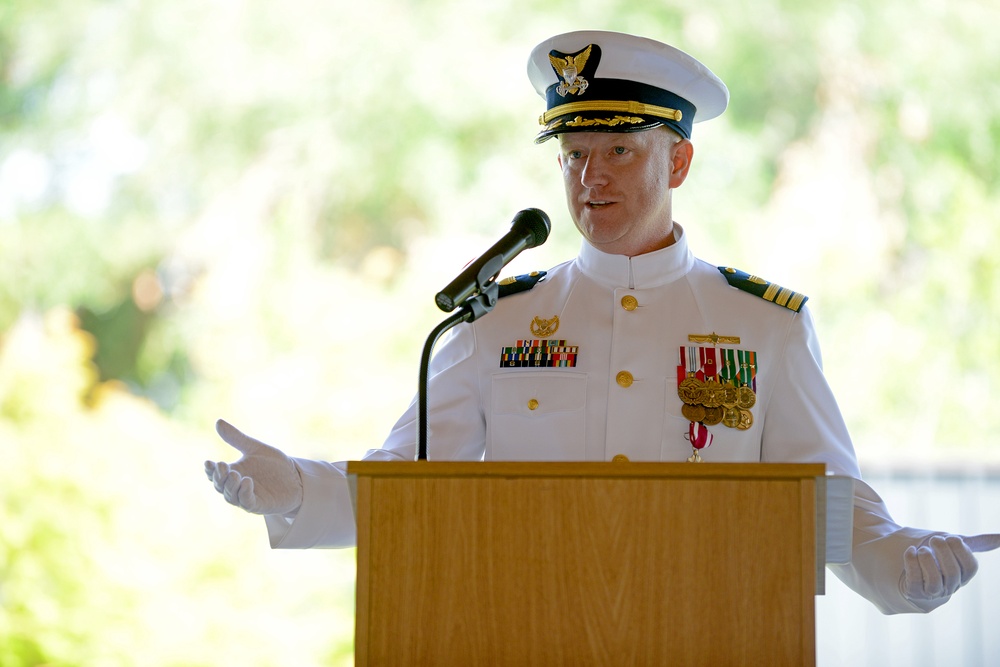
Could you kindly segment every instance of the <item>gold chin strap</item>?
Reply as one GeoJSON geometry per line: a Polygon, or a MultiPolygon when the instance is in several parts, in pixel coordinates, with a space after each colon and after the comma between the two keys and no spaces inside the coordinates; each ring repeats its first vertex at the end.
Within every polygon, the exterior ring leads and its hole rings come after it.
{"type": "Polygon", "coordinates": [[[545,125],[555,118],[562,115],[587,111],[604,111],[630,114],[635,115],[645,114],[676,121],[682,120],[683,113],[679,110],[631,101],[620,101],[606,100],[604,101],[595,101],[573,102],[554,107],[539,117],[539,125],[545,125]]]}

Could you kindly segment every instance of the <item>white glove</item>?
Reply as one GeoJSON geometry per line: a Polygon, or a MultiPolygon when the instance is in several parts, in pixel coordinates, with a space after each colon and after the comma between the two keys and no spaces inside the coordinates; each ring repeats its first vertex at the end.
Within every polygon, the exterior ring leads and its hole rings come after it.
{"type": "Polygon", "coordinates": [[[932,601],[948,597],[970,581],[978,569],[978,562],[972,551],[961,536],[951,535],[946,536],[936,535],[928,540],[926,545],[909,547],[903,554],[904,568],[900,584],[904,597],[918,604],[922,601],[932,601]]]}
{"type": "Polygon", "coordinates": [[[220,418],[216,424],[216,430],[223,440],[244,454],[236,463],[205,461],[205,470],[209,479],[228,502],[252,513],[265,515],[276,514],[286,515],[296,511],[302,503],[303,491],[300,475],[293,461],[281,451],[246,435],[220,418]]]}

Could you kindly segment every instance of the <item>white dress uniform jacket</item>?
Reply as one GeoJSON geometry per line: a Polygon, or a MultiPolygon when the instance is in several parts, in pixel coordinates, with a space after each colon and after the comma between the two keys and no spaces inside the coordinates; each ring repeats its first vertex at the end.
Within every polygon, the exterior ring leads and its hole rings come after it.
{"type": "MultiPolygon", "coordinates": [[[[716,334],[741,339],[736,348],[756,352],[756,397],[752,426],[744,431],[719,424],[710,428],[712,443],[700,453],[706,462],[778,462],[825,463],[829,472],[856,478],[853,563],[829,566],[842,580],[886,613],[925,611],[944,603],[946,598],[920,608],[902,596],[899,585],[905,548],[937,533],[898,527],[877,494],[862,481],[850,436],[824,374],[812,318],[806,307],[797,313],[730,286],[717,268],[693,257],[682,229],[676,226],[674,246],[634,258],[602,253],[585,242],[577,258],[554,268],[532,290],[504,298],[487,317],[455,327],[443,341],[431,364],[428,388],[428,456],[429,460],[606,461],[622,454],[632,461],[684,462],[692,455],[688,420],[684,418],[677,388],[681,347],[692,345],[688,335],[716,334]],[[559,341],[559,346],[576,352],[571,365],[536,367],[504,366],[502,351],[536,340],[559,341]]],[[[296,459],[304,484],[304,502],[294,517],[265,516],[273,548],[294,548],[353,545],[355,529],[344,464],[296,459]]],[[[414,460],[416,445],[416,401],[396,423],[382,449],[368,451],[367,460],[414,460]]]]}

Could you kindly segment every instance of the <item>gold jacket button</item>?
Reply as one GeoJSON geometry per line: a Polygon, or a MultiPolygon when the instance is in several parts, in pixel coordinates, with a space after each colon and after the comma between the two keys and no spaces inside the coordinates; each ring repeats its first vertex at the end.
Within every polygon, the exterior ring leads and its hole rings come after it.
{"type": "Polygon", "coordinates": [[[612,458],[611,463],[628,463],[629,459],[626,455],[622,454],[617,454],[612,458]]]}
{"type": "Polygon", "coordinates": [[[621,298],[621,303],[622,307],[627,311],[634,311],[638,306],[638,301],[633,295],[627,295],[621,298]]]}
{"type": "Polygon", "coordinates": [[[539,404],[538,400],[537,400],[533,398],[528,401],[528,409],[534,411],[532,410],[538,409],[537,408],[539,404]]]}
{"type": "Polygon", "coordinates": [[[630,387],[633,383],[634,379],[632,374],[627,371],[620,371],[616,377],[616,381],[621,387],[626,388],[630,387]]]}

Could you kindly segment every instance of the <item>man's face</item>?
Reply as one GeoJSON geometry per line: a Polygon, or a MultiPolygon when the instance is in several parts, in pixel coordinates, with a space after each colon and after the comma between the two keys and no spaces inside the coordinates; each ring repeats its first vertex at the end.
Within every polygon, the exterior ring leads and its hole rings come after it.
{"type": "Polygon", "coordinates": [[[561,134],[559,163],[562,170],[569,211],[580,233],[593,245],[604,252],[634,256],[665,247],[673,243],[673,225],[671,217],[671,189],[679,186],[686,176],[692,155],[691,143],[661,128],[633,133],[581,132],[561,134]]]}

